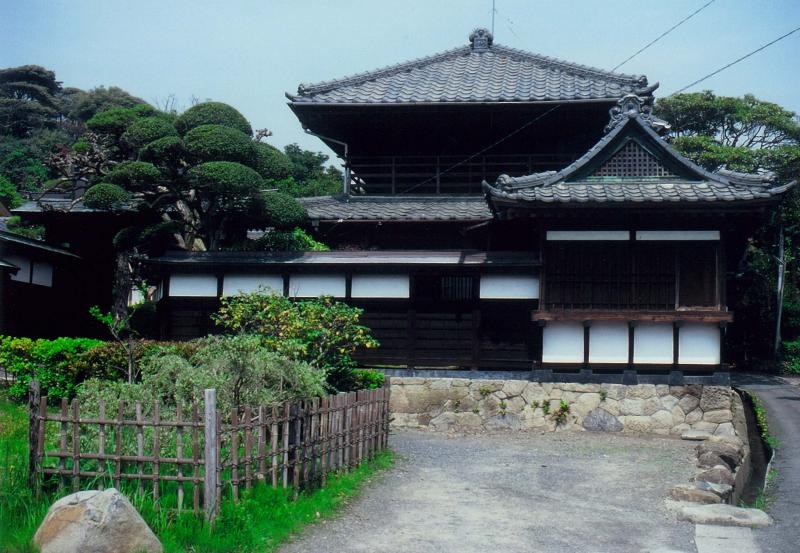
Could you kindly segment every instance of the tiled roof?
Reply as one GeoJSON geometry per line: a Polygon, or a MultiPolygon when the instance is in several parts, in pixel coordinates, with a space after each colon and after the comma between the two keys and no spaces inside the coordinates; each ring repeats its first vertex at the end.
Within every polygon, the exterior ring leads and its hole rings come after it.
{"type": "Polygon", "coordinates": [[[0,231],[0,242],[5,242],[40,250],[73,258],[80,259],[80,257],[62,248],[50,245],[40,240],[36,240],[24,237],[20,235],[10,232],[0,231]]]}
{"type": "Polygon", "coordinates": [[[343,221],[481,221],[491,219],[492,215],[483,196],[461,197],[433,196],[341,196],[301,197],[297,200],[306,208],[311,220],[343,221]]]}
{"type": "Polygon", "coordinates": [[[778,186],[770,174],[747,174],[724,170],[709,172],[682,156],[656,133],[655,128],[663,128],[664,122],[653,118],[646,102],[632,94],[620,100],[615,118],[609,132],[583,156],[560,171],[550,171],[519,177],[500,176],[494,186],[484,182],[484,189],[490,201],[495,205],[515,203],[523,204],[590,203],[697,203],[766,200],[779,195],[794,186],[794,182],[778,186]]]}
{"type": "Polygon", "coordinates": [[[351,104],[449,103],[458,102],[529,102],[555,100],[578,100],[615,99],[629,93],[649,94],[654,87],[648,88],[646,76],[616,73],[494,44],[488,31],[479,28],[470,37],[472,44],[377,70],[326,82],[299,86],[297,95],[286,95],[294,103],[351,104]]]}

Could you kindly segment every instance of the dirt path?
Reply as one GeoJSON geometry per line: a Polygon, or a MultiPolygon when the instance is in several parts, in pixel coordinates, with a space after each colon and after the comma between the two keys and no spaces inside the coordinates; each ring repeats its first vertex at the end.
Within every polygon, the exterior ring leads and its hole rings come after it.
{"type": "Polygon", "coordinates": [[[690,444],[680,440],[583,433],[544,434],[514,433],[453,438],[441,434],[404,431],[393,434],[391,444],[399,456],[396,468],[369,485],[363,494],[346,507],[338,518],[315,525],[280,551],[285,552],[489,552],[671,553],[695,551],[692,524],[676,522],[664,509],[663,495],[672,485],[686,481],[693,473],[694,456],[690,444]]]}

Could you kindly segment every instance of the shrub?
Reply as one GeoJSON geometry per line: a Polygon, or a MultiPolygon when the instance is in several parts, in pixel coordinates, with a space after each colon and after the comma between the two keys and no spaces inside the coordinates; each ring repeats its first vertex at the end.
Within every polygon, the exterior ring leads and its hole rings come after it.
{"type": "Polygon", "coordinates": [[[264,221],[268,222],[270,226],[284,230],[303,224],[307,219],[308,215],[305,207],[289,195],[276,192],[267,192],[262,195],[262,204],[261,208],[264,221]]]}
{"type": "Polygon", "coordinates": [[[6,208],[11,209],[18,207],[23,203],[23,199],[17,191],[16,187],[4,176],[0,175],[0,201],[6,208]]]}
{"type": "Polygon", "coordinates": [[[328,381],[335,389],[345,385],[355,364],[352,355],[358,347],[374,348],[379,344],[371,335],[369,328],[358,323],[363,311],[328,297],[310,300],[296,301],[261,291],[222,298],[220,310],[212,317],[215,323],[228,330],[239,333],[258,334],[265,345],[270,349],[288,357],[305,361],[314,366],[325,369],[329,374],[328,381]]]}
{"type": "Polygon", "coordinates": [[[97,133],[117,136],[121,136],[132,122],[140,118],[151,117],[159,112],[150,105],[142,104],[131,108],[114,108],[96,114],[86,122],[86,126],[92,131],[97,133]]]}
{"type": "Polygon", "coordinates": [[[178,117],[175,122],[175,126],[182,136],[192,129],[204,125],[220,125],[241,131],[248,136],[252,136],[252,129],[250,125],[243,115],[234,108],[226,104],[218,102],[204,102],[191,107],[178,117]]]}
{"type": "Polygon", "coordinates": [[[800,374],[800,339],[793,341],[783,342],[783,348],[785,361],[784,362],[784,367],[789,373],[800,374]]]}
{"type": "Polygon", "coordinates": [[[236,249],[246,251],[329,251],[329,247],[322,243],[317,241],[302,229],[296,228],[290,231],[276,230],[271,230],[267,232],[262,236],[253,240],[249,240],[237,245],[236,249]]]}
{"type": "Polygon", "coordinates": [[[81,354],[101,344],[100,340],[81,338],[60,338],[52,340],[21,338],[2,336],[0,340],[0,365],[9,373],[15,376],[16,380],[10,390],[11,396],[19,400],[26,396],[29,380],[36,379],[41,383],[42,393],[56,399],[73,397],[78,383],[95,374],[84,372],[74,363],[81,354]]]}
{"type": "Polygon", "coordinates": [[[119,186],[114,184],[106,183],[99,183],[89,188],[84,195],[82,199],[85,206],[93,209],[110,210],[118,208],[131,199],[129,193],[119,186]]]}
{"type": "Polygon", "coordinates": [[[141,160],[160,165],[172,165],[176,163],[183,157],[185,153],[182,140],[176,136],[166,136],[149,143],[140,150],[139,155],[141,160]]]}
{"type": "Polygon", "coordinates": [[[147,117],[135,120],[128,125],[125,131],[121,136],[122,142],[132,149],[137,150],[150,143],[158,139],[170,136],[178,137],[178,132],[170,121],[163,117],[153,116],[155,117],[147,117]]]}
{"type": "Polygon", "coordinates": [[[374,389],[382,388],[385,381],[385,375],[379,371],[371,369],[357,369],[352,371],[352,384],[349,390],[374,389]]]}
{"type": "Polygon", "coordinates": [[[238,130],[220,125],[201,125],[187,132],[184,137],[184,148],[187,154],[200,161],[227,161],[238,162],[250,166],[255,165],[256,155],[256,149],[254,144],[248,136],[238,130]]]}
{"type": "Polygon", "coordinates": [[[105,180],[109,183],[114,184],[129,190],[134,189],[138,186],[156,183],[163,178],[159,169],[152,164],[140,161],[125,161],[117,165],[105,176],[105,180]]]}
{"type": "Polygon", "coordinates": [[[228,196],[217,200],[224,204],[236,200],[240,200],[240,196],[252,193],[263,185],[263,180],[254,170],[239,163],[224,161],[216,161],[201,164],[191,169],[188,174],[197,187],[205,189],[210,193],[228,196]]]}
{"type": "Polygon", "coordinates": [[[255,144],[256,152],[256,161],[254,167],[259,174],[266,180],[273,181],[277,181],[291,177],[293,170],[293,165],[287,156],[278,149],[268,144],[259,142],[255,144]]]}

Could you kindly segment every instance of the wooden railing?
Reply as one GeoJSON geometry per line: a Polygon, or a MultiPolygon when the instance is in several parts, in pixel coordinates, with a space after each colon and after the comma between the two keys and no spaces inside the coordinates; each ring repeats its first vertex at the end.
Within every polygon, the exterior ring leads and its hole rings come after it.
{"type": "Polygon", "coordinates": [[[158,403],[146,406],[139,402],[120,402],[111,414],[106,412],[107,405],[101,399],[96,406],[81,406],[77,400],[61,400],[59,412],[50,412],[46,395],[40,397],[38,382],[31,382],[29,396],[30,485],[37,491],[56,479],[62,489],[77,491],[87,484],[101,488],[109,483],[119,489],[123,483],[132,482],[139,493],[150,493],[157,503],[165,494],[174,495],[177,509],[182,510],[189,494],[195,514],[203,506],[207,519],[215,519],[224,492],[237,501],[242,489],[250,489],[258,481],[274,487],[295,488],[324,485],[329,473],[356,467],[388,445],[390,384],[388,376],[383,388],[338,394],[306,401],[293,401],[270,407],[241,406],[224,415],[216,407],[216,390],[206,390],[202,410],[196,401],[184,412],[180,405],[172,412],[164,413],[158,403]]]}

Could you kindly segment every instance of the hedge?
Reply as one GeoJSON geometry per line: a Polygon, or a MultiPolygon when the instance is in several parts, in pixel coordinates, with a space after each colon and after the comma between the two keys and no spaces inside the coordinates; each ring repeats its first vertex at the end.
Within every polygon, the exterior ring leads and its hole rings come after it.
{"type": "Polygon", "coordinates": [[[243,115],[234,108],[226,104],[219,102],[204,102],[196,105],[188,109],[175,120],[175,127],[182,136],[192,129],[202,125],[215,124],[238,130],[248,136],[252,136],[252,129],[250,125],[243,115]]]}
{"type": "Polygon", "coordinates": [[[120,207],[125,203],[130,200],[130,194],[118,185],[107,183],[99,183],[89,188],[82,198],[84,205],[92,209],[109,210],[120,207]]]}

